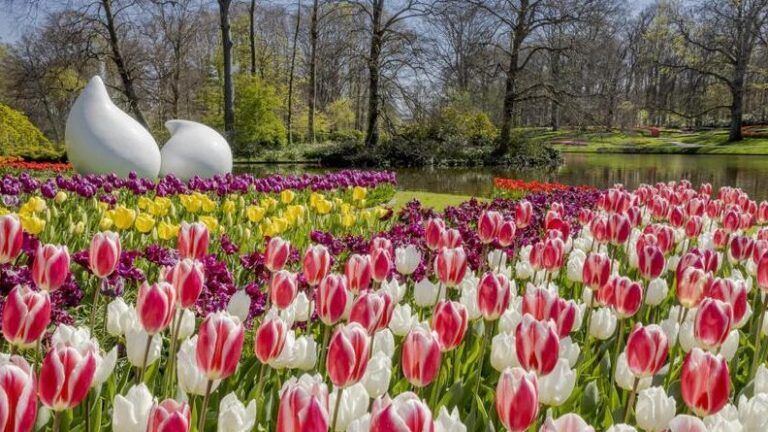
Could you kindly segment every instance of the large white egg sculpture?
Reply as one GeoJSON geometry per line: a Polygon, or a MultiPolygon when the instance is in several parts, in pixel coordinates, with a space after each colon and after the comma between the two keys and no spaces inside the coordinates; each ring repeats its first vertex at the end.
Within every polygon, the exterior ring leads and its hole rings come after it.
{"type": "Polygon", "coordinates": [[[185,120],[170,120],[165,123],[166,128],[170,131],[171,137],[162,148],[161,153],[162,165],[159,173],[163,176],[173,174],[183,180],[187,180],[196,175],[202,178],[209,178],[219,174],[225,174],[232,171],[233,159],[231,150],[225,138],[215,130],[207,126],[196,122],[185,120]]]}
{"type": "Polygon", "coordinates": [[[115,173],[124,177],[134,170],[140,177],[157,178],[161,163],[160,151],[156,142],[150,133],[138,122],[115,105],[110,98],[100,77],[94,75],[76,100],[68,116],[65,133],[65,142],[68,159],[79,174],[104,174],[115,173]]]}

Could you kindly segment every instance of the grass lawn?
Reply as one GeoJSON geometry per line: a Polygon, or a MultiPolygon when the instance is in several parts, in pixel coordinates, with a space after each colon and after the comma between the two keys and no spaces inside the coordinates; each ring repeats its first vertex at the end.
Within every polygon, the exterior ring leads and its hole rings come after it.
{"type": "Polygon", "coordinates": [[[472,198],[469,196],[433,193],[418,191],[397,191],[390,203],[396,211],[405,206],[405,204],[413,199],[419,200],[424,207],[430,207],[440,211],[449,206],[455,206],[472,198]]]}

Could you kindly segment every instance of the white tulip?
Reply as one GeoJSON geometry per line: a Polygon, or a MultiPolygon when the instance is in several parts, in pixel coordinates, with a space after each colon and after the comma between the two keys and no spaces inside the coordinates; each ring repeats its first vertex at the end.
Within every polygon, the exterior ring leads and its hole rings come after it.
{"type": "MultiPolygon", "coordinates": [[[[129,361],[134,367],[142,367],[144,359],[147,342],[149,336],[144,330],[138,322],[137,322],[125,332],[126,346],[126,354],[129,361]]],[[[161,356],[162,338],[160,335],[154,334],[152,338],[146,364],[148,366],[155,362],[161,356]]]]}
{"type": "Polygon", "coordinates": [[[107,318],[106,327],[107,333],[113,336],[118,337],[122,336],[126,333],[127,329],[131,327],[131,323],[135,322],[137,319],[136,313],[134,308],[126,304],[124,300],[119,296],[107,305],[107,318]]]}
{"type": "MultiPolygon", "coordinates": [[[[394,303],[400,303],[402,300],[405,294],[407,286],[406,284],[399,284],[396,279],[393,278],[383,282],[382,281],[380,290],[386,292],[390,294],[392,298],[394,303]]],[[[348,304],[352,304],[351,300],[348,304]]]]}
{"type": "Polygon", "coordinates": [[[189,309],[183,309],[181,317],[181,323],[179,327],[179,332],[177,336],[177,340],[184,340],[190,337],[195,331],[195,315],[193,311],[189,309]]]}
{"type": "Polygon", "coordinates": [[[141,432],[146,431],[149,415],[154,402],[152,395],[145,384],[141,383],[130,388],[125,396],[121,395],[116,395],[113,402],[112,423],[112,430],[115,432],[141,432]]]}
{"type": "Polygon", "coordinates": [[[522,297],[511,297],[509,306],[502,314],[499,320],[498,325],[499,332],[514,333],[517,326],[522,320],[521,307],[520,308],[522,297]]]}
{"type": "Polygon", "coordinates": [[[723,343],[720,348],[720,354],[724,357],[726,361],[730,361],[734,356],[739,346],[740,334],[738,330],[732,330],[726,339],[723,343]]]}
{"type": "Polygon", "coordinates": [[[583,237],[578,237],[573,239],[573,243],[574,253],[577,249],[583,253],[589,252],[592,247],[592,239],[581,236],[583,237]]]}
{"type": "Polygon", "coordinates": [[[396,336],[404,336],[408,334],[413,326],[418,323],[418,317],[412,313],[410,304],[398,304],[394,307],[391,320],[389,324],[389,328],[396,336]]]}
{"type": "Polygon", "coordinates": [[[457,287],[460,292],[470,289],[476,290],[479,283],[479,279],[474,272],[468,269],[464,277],[457,287]]]}
{"type": "Polygon", "coordinates": [[[768,369],[764,364],[760,364],[757,370],[756,375],[754,379],[754,393],[757,394],[764,393],[768,393],[768,369]]]}
{"type": "Polygon", "coordinates": [[[657,278],[652,280],[649,284],[646,292],[645,303],[652,306],[657,306],[667,297],[669,289],[666,280],[662,278],[657,278]]]}
{"type": "MultiPolygon", "coordinates": [[[[694,335],[694,322],[691,320],[686,318],[685,320],[679,328],[678,337],[680,345],[684,352],[689,352],[693,347],[697,346],[697,342],[694,335]]],[[[695,309],[691,309],[688,315],[696,315],[695,309]]]]}
{"type": "Polygon", "coordinates": [[[481,316],[477,300],[477,286],[461,290],[460,303],[467,309],[468,315],[469,320],[475,320],[481,316]]]}
{"type": "Polygon", "coordinates": [[[375,399],[385,394],[389,387],[392,374],[392,360],[384,352],[378,352],[373,354],[369,361],[361,382],[365,388],[370,398],[375,399]]]}
{"type": "Polygon", "coordinates": [[[516,355],[515,338],[513,333],[502,332],[492,337],[490,363],[493,368],[500,372],[504,371],[508,367],[520,366],[516,355]]]}
{"type": "Polygon", "coordinates": [[[611,337],[616,329],[617,323],[617,318],[613,311],[610,308],[604,307],[592,311],[592,316],[590,321],[589,332],[590,335],[600,340],[605,340],[611,337]]]}
{"type": "Polygon", "coordinates": [[[454,407],[452,411],[449,413],[445,406],[442,406],[436,419],[435,420],[435,432],[466,432],[467,428],[461,421],[457,407],[454,407]]]}
{"type": "Polygon", "coordinates": [[[294,313],[295,320],[299,322],[304,322],[308,320],[311,315],[310,307],[310,303],[308,298],[304,292],[299,292],[294,300],[288,308],[293,309],[294,313]]]}
{"type": "Polygon", "coordinates": [[[361,417],[351,422],[347,428],[347,432],[370,432],[370,414],[366,414],[361,417]]]}
{"type": "Polygon", "coordinates": [[[764,393],[760,393],[748,399],[744,396],[740,397],[738,410],[740,422],[743,424],[745,430],[749,432],[756,431],[764,431],[768,430],[768,394],[764,393]]]}
{"type": "MultiPolygon", "coordinates": [[[[622,352],[619,356],[617,360],[616,368],[614,377],[616,382],[622,389],[630,391],[632,390],[635,383],[635,377],[628,366],[626,352],[622,352]]],[[[644,378],[641,378],[637,383],[635,390],[641,390],[650,387],[652,381],[652,377],[648,377],[644,378]]]]}
{"type": "Polygon", "coordinates": [[[385,328],[375,333],[373,339],[372,343],[373,345],[372,349],[371,354],[372,355],[378,352],[382,352],[390,358],[392,358],[394,354],[395,350],[395,342],[393,333],[388,329],[385,328]]]}
{"type": "Polygon", "coordinates": [[[638,392],[637,401],[635,408],[635,414],[637,425],[646,432],[659,432],[667,429],[671,420],[675,417],[676,409],[676,403],[674,398],[667,395],[664,389],[660,387],[651,387],[638,392]]]}
{"type": "MultiPolygon", "coordinates": [[[[197,365],[196,356],[197,334],[193,337],[182,342],[177,355],[177,373],[179,385],[184,392],[189,395],[204,395],[205,393],[208,380],[206,376],[197,365]]],[[[211,390],[213,391],[218,387],[220,380],[215,380],[211,390]]]]}
{"type": "Polygon", "coordinates": [[[230,299],[227,306],[227,312],[239,318],[242,323],[246,321],[250,311],[251,301],[251,297],[246,293],[244,289],[239,289],[230,299]]]}
{"type": "Polygon", "coordinates": [[[344,388],[341,394],[341,402],[337,405],[336,402],[340,390],[337,388],[330,394],[329,403],[329,418],[337,418],[335,431],[346,431],[351,422],[365,415],[368,409],[369,397],[364,387],[360,382],[349,387],[344,388]],[[338,416],[334,415],[337,406],[339,411],[338,416]]]}
{"type": "Polygon", "coordinates": [[[499,249],[494,249],[487,254],[487,261],[489,268],[494,270],[502,268],[506,266],[507,258],[507,254],[503,251],[499,249]]]}
{"type": "Polygon", "coordinates": [[[575,282],[582,282],[583,278],[583,269],[586,258],[585,254],[579,249],[575,249],[570,255],[567,262],[566,267],[567,271],[566,274],[569,280],[575,282]]]}
{"type": "Polygon", "coordinates": [[[219,410],[217,428],[217,432],[249,432],[254,428],[256,420],[256,400],[251,400],[247,407],[239,400],[234,392],[230,392],[221,400],[219,410]]]}
{"type": "Polygon", "coordinates": [[[570,338],[570,335],[560,340],[560,358],[567,360],[570,367],[574,367],[575,366],[580,354],[580,349],[579,345],[570,338]]]}
{"type": "Polygon", "coordinates": [[[744,432],[745,430],[744,426],[740,422],[738,410],[733,404],[728,404],[714,415],[706,416],[703,420],[707,428],[708,432],[744,432]]]}
{"type": "Polygon", "coordinates": [[[432,283],[426,276],[425,278],[415,284],[414,289],[414,303],[420,307],[429,307],[435,305],[438,299],[445,297],[445,287],[441,284],[432,283]]]}
{"type": "Polygon", "coordinates": [[[569,398],[574,388],[576,381],[576,371],[571,369],[567,359],[560,358],[555,367],[550,373],[539,378],[538,382],[539,394],[539,401],[545,405],[554,406],[560,406],[569,398]]]}
{"type": "Polygon", "coordinates": [[[519,260],[515,265],[515,269],[516,277],[521,280],[526,280],[531,278],[534,274],[534,270],[532,266],[527,261],[519,260]]]}
{"type": "Polygon", "coordinates": [[[398,273],[402,275],[412,275],[418,267],[421,261],[422,256],[420,251],[415,245],[409,245],[405,247],[400,247],[395,250],[395,267],[398,273]]]}
{"type": "Polygon", "coordinates": [[[273,369],[290,369],[295,362],[294,355],[295,355],[294,346],[296,342],[295,330],[288,330],[286,334],[284,345],[282,350],[279,355],[268,363],[273,369]]]}
{"type": "Polygon", "coordinates": [[[630,425],[625,424],[621,423],[623,424],[616,424],[607,429],[606,432],[637,432],[636,428],[630,425]]]}
{"type": "Polygon", "coordinates": [[[295,339],[292,349],[293,349],[292,361],[289,366],[290,368],[308,371],[314,368],[317,362],[317,344],[312,335],[303,335],[295,339]]]}
{"type": "Polygon", "coordinates": [[[100,387],[113,373],[117,359],[117,347],[115,346],[104,356],[96,356],[97,360],[97,367],[91,387],[94,388],[100,387]]]}
{"type": "Polygon", "coordinates": [[[702,420],[695,416],[681,414],[674,417],[669,423],[669,428],[670,432],[677,432],[700,431],[707,431],[706,425],[704,424],[702,420]]]}

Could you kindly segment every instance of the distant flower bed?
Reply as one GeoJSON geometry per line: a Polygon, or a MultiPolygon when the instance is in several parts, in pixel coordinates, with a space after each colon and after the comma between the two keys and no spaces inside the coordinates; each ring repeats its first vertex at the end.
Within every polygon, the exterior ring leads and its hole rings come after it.
{"type": "MultiPolygon", "coordinates": [[[[559,183],[540,182],[535,180],[531,181],[527,181],[519,179],[503,178],[494,178],[494,187],[495,191],[494,196],[505,198],[519,199],[528,194],[533,193],[546,193],[558,191],[565,191],[574,187],[559,183]]],[[[594,190],[596,188],[589,186],[575,186],[576,189],[584,191],[594,190]]]]}
{"type": "Polygon", "coordinates": [[[40,162],[26,161],[22,158],[18,157],[12,157],[0,156],[0,169],[10,169],[30,171],[64,171],[69,170],[73,167],[69,163],[51,162],[40,162]]]}

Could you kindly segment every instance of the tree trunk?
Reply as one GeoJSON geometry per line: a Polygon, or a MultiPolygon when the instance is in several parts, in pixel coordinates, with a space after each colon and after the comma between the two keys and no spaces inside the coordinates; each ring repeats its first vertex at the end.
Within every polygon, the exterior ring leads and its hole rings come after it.
{"type": "Polygon", "coordinates": [[[249,34],[250,56],[250,73],[253,77],[256,73],[256,59],[255,36],[255,14],[256,0],[251,0],[249,8],[249,34]]]}
{"type": "Polygon", "coordinates": [[[379,134],[378,126],[379,108],[379,62],[383,37],[381,27],[381,21],[384,4],[384,0],[373,0],[372,29],[372,33],[370,51],[368,62],[369,75],[368,116],[366,136],[365,142],[367,147],[372,148],[378,146],[379,134]]]}
{"type": "MultiPolygon", "coordinates": [[[[502,121],[499,139],[496,147],[493,153],[496,155],[502,155],[508,153],[511,148],[511,131],[513,124],[513,118],[515,106],[517,77],[519,70],[519,60],[520,48],[528,33],[526,21],[526,17],[528,13],[528,1],[522,0],[517,13],[517,20],[515,26],[511,29],[510,36],[510,44],[508,69],[506,74],[505,87],[502,112],[502,121]]],[[[519,151],[518,145],[515,145],[514,151],[519,151]]]]}
{"type": "Polygon", "coordinates": [[[316,58],[318,34],[318,0],[314,0],[311,14],[310,35],[310,53],[309,76],[308,116],[308,137],[311,144],[315,144],[315,114],[316,92],[316,58]]]}
{"type": "Polygon", "coordinates": [[[292,146],[293,140],[292,119],[293,91],[295,63],[297,48],[297,42],[301,19],[301,0],[299,0],[298,3],[296,25],[293,40],[289,77],[288,94],[287,120],[288,138],[288,144],[292,146]]]}
{"type": "Polygon", "coordinates": [[[732,83],[731,89],[732,99],[732,103],[730,109],[730,117],[729,142],[742,141],[743,104],[744,94],[744,72],[739,70],[738,66],[735,74],[735,78],[732,83]]]}
{"type": "Polygon", "coordinates": [[[102,0],[106,21],[106,25],[109,37],[109,42],[112,53],[112,59],[116,66],[124,88],[125,94],[128,100],[129,108],[136,118],[143,126],[147,127],[148,125],[140,109],[138,97],[135,90],[133,78],[128,70],[119,45],[119,37],[117,33],[114,15],[112,9],[112,0],[102,0]]]}
{"type": "Polygon", "coordinates": [[[550,102],[550,126],[553,131],[559,131],[560,121],[559,103],[557,91],[560,75],[560,52],[556,50],[551,52],[550,64],[552,80],[552,85],[553,93],[550,102]]]}
{"type": "Polygon", "coordinates": [[[231,143],[235,135],[234,94],[234,88],[232,70],[232,52],[233,42],[231,37],[230,24],[230,18],[229,14],[230,10],[231,0],[218,0],[220,16],[220,28],[222,35],[224,82],[223,93],[224,91],[224,125],[226,137],[231,143]]]}

